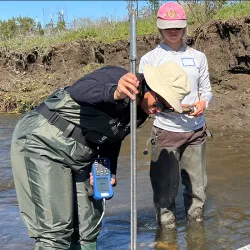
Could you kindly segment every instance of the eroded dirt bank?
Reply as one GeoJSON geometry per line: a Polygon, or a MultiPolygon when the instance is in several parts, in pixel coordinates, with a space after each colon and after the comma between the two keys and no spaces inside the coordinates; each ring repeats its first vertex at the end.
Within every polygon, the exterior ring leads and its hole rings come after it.
{"type": "MultiPolygon", "coordinates": [[[[0,112],[14,112],[12,111],[24,112],[34,106],[41,100],[56,88],[68,85],[84,74],[101,65],[113,64],[123,66],[129,70],[129,40],[122,40],[115,43],[109,44],[84,39],[65,44],[55,45],[51,46],[47,52],[41,52],[38,47],[28,53],[19,54],[14,52],[4,53],[0,53],[0,99],[1,103],[0,108],[0,112]]],[[[250,88],[250,17],[245,19],[231,22],[215,22],[198,29],[189,37],[189,41],[192,46],[202,51],[207,55],[214,96],[213,101],[206,113],[207,121],[210,128],[221,129],[243,130],[250,131],[250,100],[249,102],[250,88]]],[[[160,38],[157,34],[138,37],[137,44],[138,62],[142,55],[155,47],[160,42],[160,38]]]]}

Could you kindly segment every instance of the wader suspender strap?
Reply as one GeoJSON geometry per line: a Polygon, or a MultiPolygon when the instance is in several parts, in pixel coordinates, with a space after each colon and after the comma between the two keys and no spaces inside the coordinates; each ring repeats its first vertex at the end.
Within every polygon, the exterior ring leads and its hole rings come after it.
{"type": "Polygon", "coordinates": [[[63,132],[62,136],[63,135],[65,137],[70,137],[74,139],[78,142],[86,146],[89,146],[89,144],[86,140],[82,133],[82,129],[76,126],[72,123],[61,117],[57,112],[53,111],[50,110],[45,103],[41,103],[35,110],[43,116],[48,120],[49,124],[53,125],[63,132]]]}

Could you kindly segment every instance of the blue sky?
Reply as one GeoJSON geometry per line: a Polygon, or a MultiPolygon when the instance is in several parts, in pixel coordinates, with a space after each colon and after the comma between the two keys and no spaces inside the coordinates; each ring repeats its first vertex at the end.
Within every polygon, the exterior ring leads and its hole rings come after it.
{"type": "MultiPolygon", "coordinates": [[[[87,18],[96,19],[103,17],[108,17],[113,20],[122,19],[127,15],[127,2],[123,0],[118,1],[0,1],[0,20],[7,20],[13,17],[30,17],[41,22],[42,25],[49,22],[52,15],[55,22],[57,19],[57,12],[63,10],[66,22],[71,22],[75,18],[83,17],[87,18]]],[[[140,7],[147,5],[146,1],[138,1],[140,7]]]]}

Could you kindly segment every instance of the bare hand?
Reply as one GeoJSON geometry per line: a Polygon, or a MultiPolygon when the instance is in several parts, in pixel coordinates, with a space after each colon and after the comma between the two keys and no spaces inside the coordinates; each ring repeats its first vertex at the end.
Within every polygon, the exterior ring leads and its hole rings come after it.
{"type": "Polygon", "coordinates": [[[192,116],[201,116],[203,114],[206,107],[206,101],[204,100],[197,102],[192,105],[195,107],[195,111],[192,113],[188,115],[192,116]]]}
{"type": "Polygon", "coordinates": [[[117,100],[125,99],[127,97],[132,98],[130,99],[135,100],[135,98],[133,94],[138,94],[138,92],[137,87],[139,86],[139,82],[134,74],[130,73],[126,73],[128,74],[123,75],[118,82],[118,85],[116,90],[114,93],[114,99],[117,100]]]}

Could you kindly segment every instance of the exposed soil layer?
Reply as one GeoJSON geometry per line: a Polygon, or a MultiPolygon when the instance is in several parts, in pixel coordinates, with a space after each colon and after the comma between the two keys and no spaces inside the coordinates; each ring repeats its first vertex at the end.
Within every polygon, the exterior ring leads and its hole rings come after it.
{"type": "MultiPolygon", "coordinates": [[[[0,52],[0,100],[2,104],[0,107],[0,112],[25,112],[34,106],[56,88],[68,85],[81,76],[102,65],[118,65],[129,69],[129,50],[130,45],[129,40],[122,40],[110,44],[84,39],[65,44],[51,46],[47,52],[40,52],[39,47],[28,53],[21,54],[13,52],[6,53],[0,52]]],[[[204,52],[207,56],[214,97],[212,103],[206,113],[208,127],[223,130],[245,130],[250,131],[250,99],[249,101],[250,90],[250,17],[242,20],[227,22],[217,21],[209,24],[194,31],[193,35],[189,37],[188,42],[195,48],[204,52]]],[[[161,41],[159,35],[146,35],[137,38],[137,61],[139,61],[140,57],[153,48],[161,41]]]]}

